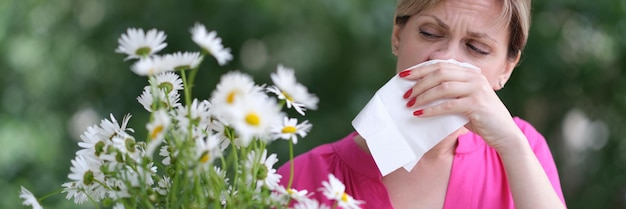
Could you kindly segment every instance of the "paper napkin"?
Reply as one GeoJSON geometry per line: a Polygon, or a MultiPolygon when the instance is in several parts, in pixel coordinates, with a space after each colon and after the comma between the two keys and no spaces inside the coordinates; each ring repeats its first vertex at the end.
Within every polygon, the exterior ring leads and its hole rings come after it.
{"type": "MultiPolygon", "coordinates": [[[[357,116],[353,119],[352,124],[356,131],[364,138],[373,157],[383,177],[402,166],[409,172],[424,154],[447,136],[467,123],[468,119],[461,115],[447,115],[432,117],[416,117],[412,114],[415,110],[445,102],[441,100],[420,107],[406,108],[407,100],[403,99],[403,94],[414,85],[416,81],[409,81],[396,75],[379,89],[357,116]]],[[[480,70],[479,68],[468,63],[463,63],[450,59],[448,60],[432,60],[407,68],[410,69],[442,62],[454,63],[464,67],[480,70]]]]}

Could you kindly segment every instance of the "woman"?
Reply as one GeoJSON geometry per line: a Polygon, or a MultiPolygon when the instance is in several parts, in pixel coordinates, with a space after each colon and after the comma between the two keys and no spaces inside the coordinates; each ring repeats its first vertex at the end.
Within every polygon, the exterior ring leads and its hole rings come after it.
{"type": "MultiPolygon", "coordinates": [[[[292,188],[317,192],[314,197],[321,201],[326,200],[317,190],[330,172],[346,185],[346,192],[356,199],[365,201],[363,208],[565,208],[565,203],[561,190],[557,171],[550,151],[543,137],[529,124],[521,119],[512,117],[494,91],[503,88],[519,60],[527,39],[530,22],[530,0],[399,0],[391,39],[392,51],[398,58],[396,70],[402,78],[417,82],[403,94],[408,107],[417,107],[442,99],[449,99],[438,105],[414,111],[414,117],[427,117],[450,114],[461,114],[469,118],[469,123],[443,140],[425,154],[411,171],[399,169],[383,177],[378,170],[362,137],[355,132],[337,142],[320,146],[300,156],[295,159],[295,173],[292,188]],[[453,59],[480,67],[479,71],[448,63],[441,63],[405,70],[413,65],[433,59],[453,59]]],[[[279,169],[284,186],[289,180],[289,163],[279,169]]]]}

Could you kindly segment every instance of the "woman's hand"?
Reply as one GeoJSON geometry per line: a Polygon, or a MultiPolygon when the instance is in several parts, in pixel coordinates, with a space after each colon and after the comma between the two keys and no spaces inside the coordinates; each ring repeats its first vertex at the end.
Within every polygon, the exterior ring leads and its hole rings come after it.
{"type": "Polygon", "coordinates": [[[416,81],[416,84],[404,94],[404,98],[407,99],[407,107],[411,108],[420,107],[442,99],[448,99],[442,103],[432,106],[427,106],[422,109],[417,108],[414,114],[417,117],[426,117],[450,114],[461,114],[469,118],[469,122],[465,127],[479,135],[485,140],[487,144],[497,149],[501,146],[508,144],[506,139],[510,139],[520,133],[511,116],[507,109],[496,94],[486,77],[477,70],[464,67],[450,63],[441,62],[435,64],[427,65],[404,71],[399,74],[401,78],[416,81]]]}

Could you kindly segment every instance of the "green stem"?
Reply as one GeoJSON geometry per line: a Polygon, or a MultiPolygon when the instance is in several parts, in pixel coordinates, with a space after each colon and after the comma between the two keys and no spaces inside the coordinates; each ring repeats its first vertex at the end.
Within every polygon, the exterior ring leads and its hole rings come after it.
{"type": "Polygon", "coordinates": [[[193,69],[192,68],[190,76],[189,81],[190,86],[187,87],[190,89],[190,93],[193,91],[191,91],[194,85],[196,76],[199,69],[199,67],[197,67],[193,69]]]}
{"type": "Polygon", "coordinates": [[[55,191],[53,191],[39,198],[38,197],[38,202],[40,202],[44,200],[53,195],[55,195],[63,191],[63,188],[61,188],[55,191]]]}
{"type": "Polygon", "coordinates": [[[291,189],[292,183],[293,183],[294,175],[294,162],[293,157],[294,159],[293,145],[293,141],[291,140],[289,140],[289,151],[290,159],[289,157],[290,165],[290,176],[288,184],[286,189],[291,189]]]}
{"type": "Polygon", "coordinates": [[[181,75],[184,87],[185,104],[188,105],[191,103],[191,88],[188,80],[187,80],[185,70],[181,71],[181,75]]]}

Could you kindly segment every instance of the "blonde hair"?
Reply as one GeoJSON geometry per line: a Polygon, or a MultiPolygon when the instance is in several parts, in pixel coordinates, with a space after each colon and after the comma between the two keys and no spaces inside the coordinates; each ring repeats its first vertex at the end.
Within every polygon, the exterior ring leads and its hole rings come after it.
{"type": "MultiPolygon", "coordinates": [[[[514,59],[524,49],[527,42],[528,34],[531,22],[531,15],[530,11],[531,5],[531,0],[500,0],[502,7],[502,11],[501,18],[507,20],[510,36],[508,51],[508,57],[514,59]]],[[[402,25],[406,24],[410,16],[416,15],[437,5],[443,1],[441,0],[398,0],[395,17],[395,24],[402,25]]]]}

